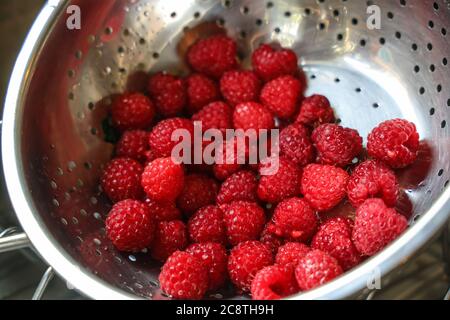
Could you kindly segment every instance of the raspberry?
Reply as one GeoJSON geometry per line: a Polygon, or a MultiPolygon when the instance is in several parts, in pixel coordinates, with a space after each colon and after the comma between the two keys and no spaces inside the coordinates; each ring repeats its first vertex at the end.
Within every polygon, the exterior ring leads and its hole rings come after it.
{"type": "Polygon", "coordinates": [[[239,244],[232,249],[228,261],[228,270],[231,282],[240,290],[246,292],[250,291],[251,283],[254,277],[258,271],[267,266],[272,265],[273,261],[272,253],[270,251],[265,245],[257,241],[247,241],[239,244]]]}
{"type": "Polygon", "coordinates": [[[220,89],[223,96],[227,102],[234,106],[235,105],[245,102],[256,101],[258,100],[261,87],[260,79],[251,71],[247,71],[233,70],[225,73],[222,77],[220,81],[220,89]]]}
{"type": "Polygon", "coordinates": [[[268,266],[257,272],[251,284],[251,294],[253,300],[277,300],[295,293],[298,291],[298,286],[292,270],[278,266],[268,266]]]}
{"type": "Polygon", "coordinates": [[[159,113],[166,117],[171,117],[180,113],[186,104],[187,96],[184,80],[172,75],[161,72],[152,76],[149,81],[148,90],[155,103],[157,109],[159,113]]]}
{"type": "Polygon", "coordinates": [[[303,166],[314,161],[314,149],[310,139],[308,129],[301,124],[296,123],[291,125],[290,125],[283,129],[280,134],[280,140],[279,144],[280,149],[280,153],[285,156],[299,166],[303,166]]]}
{"type": "Polygon", "coordinates": [[[235,107],[233,115],[233,124],[235,129],[243,129],[244,131],[250,129],[255,129],[258,133],[260,129],[266,129],[268,130],[274,128],[274,120],[272,115],[268,109],[262,105],[258,103],[254,102],[246,102],[239,104],[235,107]]]}
{"type": "Polygon", "coordinates": [[[252,55],[252,65],[256,74],[265,81],[268,81],[283,75],[290,75],[295,76],[298,72],[298,59],[296,53],[289,49],[274,50],[270,45],[262,44],[259,48],[254,51],[252,55]]]}
{"type": "Polygon", "coordinates": [[[367,149],[370,156],[384,162],[393,168],[403,168],[413,163],[417,157],[419,146],[419,135],[414,124],[402,119],[394,119],[382,123],[371,132],[368,137],[367,149]]]}
{"type": "Polygon", "coordinates": [[[187,60],[191,67],[196,71],[215,78],[220,78],[224,72],[234,69],[237,65],[237,61],[236,57],[237,53],[237,47],[235,42],[226,36],[222,35],[216,35],[198,41],[193,46],[189,48],[187,55],[187,60]]]}
{"type": "Polygon", "coordinates": [[[175,200],[183,190],[184,184],[184,171],[182,165],[174,163],[171,158],[158,158],[146,166],[146,167],[142,175],[141,182],[142,186],[148,197],[155,201],[164,202],[170,202],[175,200]]]}
{"type": "Polygon", "coordinates": [[[301,192],[312,207],[319,211],[325,211],[333,208],[343,200],[346,194],[346,189],[349,177],[347,172],[340,168],[329,165],[311,164],[304,168],[301,183],[301,192]]]}
{"type": "Polygon", "coordinates": [[[182,129],[187,130],[190,134],[192,138],[194,129],[192,122],[190,120],[182,118],[171,118],[162,121],[155,125],[149,135],[149,144],[156,157],[167,157],[171,156],[172,151],[174,147],[178,144],[181,139],[178,141],[172,141],[172,135],[175,130],[182,129]]]}
{"type": "Polygon", "coordinates": [[[153,239],[155,229],[155,225],[148,208],[145,204],[139,201],[127,199],[119,202],[114,205],[108,215],[106,222],[106,231],[108,237],[119,251],[127,251],[136,252],[148,247],[153,239]]]}
{"type": "Polygon", "coordinates": [[[363,254],[367,256],[372,256],[381,250],[398,237],[407,227],[408,223],[405,217],[398,213],[395,209],[387,207],[383,200],[374,198],[366,200],[356,211],[355,223],[353,231],[352,238],[357,249],[363,254]]]}
{"type": "Polygon", "coordinates": [[[281,238],[269,231],[270,225],[270,223],[267,223],[261,234],[260,241],[262,243],[266,245],[271,251],[274,255],[278,251],[279,247],[283,245],[284,241],[285,240],[281,238]]]}
{"type": "Polygon", "coordinates": [[[345,128],[335,124],[323,124],[315,129],[312,134],[312,140],[317,151],[317,162],[324,164],[329,164],[343,167],[352,163],[353,159],[359,156],[363,148],[362,143],[362,139],[356,130],[345,128]]]}
{"type": "Polygon", "coordinates": [[[141,164],[135,160],[127,158],[115,158],[107,164],[102,174],[100,182],[103,190],[112,202],[116,202],[127,199],[140,199],[143,194],[143,191],[140,183],[141,175],[143,171],[143,168],[141,164]]]}
{"type": "Polygon", "coordinates": [[[159,278],[162,290],[174,298],[179,299],[201,299],[207,291],[209,279],[207,270],[201,260],[194,256],[186,252],[177,251],[172,254],[163,266],[159,278]]]}
{"type": "Polygon", "coordinates": [[[270,159],[267,163],[261,165],[259,169],[261,176],[258,186],[257,193],[260,200],[272,203],[278,203],[285,199],[298,195],[300,191],[299,184],[300,186],[301,173],[301,169],[297,167],[294,163],[287,159],[280,156],[278,159],[278,170],[268,175],[263,175],[265,170],[271,170],[270,167],[275,165],[276,158],[274,157],[270,159]]]}
{"type": "Polygon", "coordinates": [[[279,247],[278,251],[275,258],[275,264],[289,268],[295,268],[299,262],[304,256],[312,250],[306,245],[302,243],[296,242],[289,242],[279,247]]]}
{"type": "Polygon", "coordinates": [[[144,131],[140,130],[131,130],[129,131],[125,131],[120,139],[116,145],[115,152],[117,157],[125,157],[134,159],[140,162],[145,162],[147,159],[147,151],[149,151],[148,137],[148,133],[144,131]]]}
{"type": "Polygon", "coordinates": [[[356,167],[350,177],[347,187],[347,191],[348,197],[353,206],[357,207],[363,203],[367,198],[382,198],[388,206],[392,207],[396,204],[399,192],[399,188],[395,174],[392,170],[382,163],[376,160],[367,160],[356,167]]]}
{"type": "Polygon", "coordinates": [[[199,74],[191,74],[186,80],[188,103],[188,109],[191,114],[199,111],[206,105],[219,99],[220,97],[220,93],[217,84],[211,79],[203,75],[199,74]]]}
{"type": "Polygon", "coordinates": [[[209,129],[217,129],[223,132],[228,128],[232,128],[232,111],[230,107],[226,103],[219,101],[213,102],[207,105],[201,110],[192,116],[192,121],[200,121],[202,126],[202,131],[204,132],[209,129]]]}
{"type": "Polygon", "coordinates": [[[335,217],[329,219],[322,224],[313,239],[311,244],[311,248],[320,250],[328,254],[336,259],[343,270],[349,270],[361,262],[361,256],[351,240],[352,230],[352,222],[351,220],[339,217],[335,217]]]}
{"type": "Polygon", "coordinates": [[[279,203],[276,208],[272,219],[273,223],[269,230],[276,234],[276,235],[292,241],[304,242],[310,239],[316,230],[318,223],[318,219],[315,213],[304,199],[296,198],[290,198],[279,203]]]}
{"type": "Polygon", "coordinates": [[[225,141],[222,146],[215,155],[215,163],[213,166],[213,170],[215,177],[219,180],[224,180],[241,169],[242,166],[245,162],[247,154],[247,150],[242,150],[239,144],[237,138],[232,141],[225,141]]]}
{"type": "Polygon", "coordinates": [[[124,94],[115,99],[111,107],[112,120],[115,127],[122,131],[134,129],[144,129],[150,126],[155,116],[155,108],[150,99],[143,95],[138,93],[134,93],[132,94],[124,94]]]}
{"type": "Polygon", "coordinates": [[[192,174],[186,176],[184,182],[184,186],[183,190],[177,199],[177,204],[179,209],[181,209],[183,213],[189,216],[199,209],[210,204],[214,204],[217,194],[219,186],[215,180],[205,175],[199,174],[192,174]]]}
{"type": "Polygon", "coordinates": [[[189,237],[193,242],[197,242],[201,243],[206,242],[217,242],[226,245],[226,233],[225,224],[223,218],[223,213],[221,209],[215,206],[211,205],[202,208],[197,211],[194,215],[190,217],[188,224],[188,229],[189,237]]]}
{"type": "Polygon", "coordinates": [[[325,96],[319,95],[313,95],[306,98],[301,102],[300,111],[297,117],[296,122],[316,128],[315,127],[325,123],[331,123],[335,121],[334,112],[331,106],[329,100],[325,96]]]}
{"type": "Polygon", "coordinates": [[[303,89],[301,82],[297,79],[291,76],[281,76],[265,84],[261,92],[260,99],[263,104],[276,116],[283,119],[289,118],[297,112],[299,100],[302,96],[303,89]]]}
{"type": "Polygon", "coordinates": [[[181,219],[182,216],[180,210],[172,203],[162,203],[156,202],[152,200],[147,197],[144,202],[146,203],[150,211],[152,217],[156,222],[163,221],[169,221],[174,220],[181,219]]]}
{"type": "Polygon", "coordinates": [[[151,254],[153,258],[159,261],[165,261],[170,255],[176,251],[185,249],[188,244],[188,239],[186,227],[182,221],[178,220],[173,220],[171,221],[162,221],[157,224],[155,235],[151,247],[151,254]]]}
{"type": "Polygon", "coordinates": [[[187,253],[191,254],[195,257],[201,261],[208,271],[209,279],[209,290],[217,290],[223,286],[227,278],[227,266],[228,258],[226,250],[221,244],[209,242],[210,243],[199,243],[190,245],[186,250],[187,253]]]}
{"type": "Polygon", "coordinates": [[[219,192],[217,196],[217,202],[220,206],[220,204],[229,203],[240,200],[243,201],[255,202],[257,200],[257,196],[256,192],[258,183],[256,176],[253,172],[247,170],[243,170],[233,174],[224,181],[221,186],[219,192]]]}
{"type": "Polygon", "coordinates": [[[259,239],[261,233],[264,227],[265,221],[265,215],[264,210],[255,203],[242,201],[236,201],[224,206],[224,219],[228,241],[232,245],[236,245],[241,242],[259,239]]]}

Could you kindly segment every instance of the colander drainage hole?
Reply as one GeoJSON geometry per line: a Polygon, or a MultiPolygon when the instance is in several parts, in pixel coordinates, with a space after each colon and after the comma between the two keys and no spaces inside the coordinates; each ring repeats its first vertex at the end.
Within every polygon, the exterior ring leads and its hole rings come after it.
{"type": "Polygon", "coordinates": [[[446,122],[444,119],[441,123],[441,128],[445,128],[446,126],[446,122]]]}
{"type": "Polygon", "coordinates": [[[430,116],[433,116],[435,113],[435,108],[431,108],[429,112],[430,116]]]}

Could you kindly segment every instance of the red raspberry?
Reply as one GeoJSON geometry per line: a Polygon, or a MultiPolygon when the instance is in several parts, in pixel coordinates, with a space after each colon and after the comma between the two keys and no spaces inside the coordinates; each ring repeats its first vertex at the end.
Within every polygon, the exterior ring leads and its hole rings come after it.
{"type": "Polygon", "coordinates": [[[187,89],[188,105],[188,109],[191,114],[200,111],[204,106],[219,99],[220,97],[220,93],[217,84],[211,79],[203,75],[199,74],[191,74],[186,80],[187,89]]]}
{"type": "Polygon", "coordinates": [[[260,100],[272,113],[274,115],[283,119],[289,118],[297,112],[299,100],[302,96],[303,89],[301,82],[297,79],[291,76],[281,76],[265,84],[261,92],[260,100]]]}
{"type": "Polygon", "coordinates": [[[118,97],[113,103],[111,109],[112,120],[115,127],[122,131],[133,129],[144,129],[150,126],[155,116],[155,108],[149,98],[139,93],[134,93],[132,94],[124,94],[118,97]]]}
{"type": "Polygon", "coordinates": [[[368,137],[367,149],[370,156],[384,162],[393,168],[403,168],[413,163],[417,157],[419,146],[419,135],[414,124],[402,119],[394,119],[382,123],[371,132],[368,137]]]}
{"type": "Polygon", "coordinates": [[[315,129],[312,134],[312,140],[317,151],[317,161],[323,164],[329,164],[343,167],[352,163],[353,159],[359,156],[363,149],[362,143],[362,139],[356,130],[345,128],[335,124],[323,124],[315,129]]]}
{"type": "Polygon", "coordinates": [[[158,158],[146,166],[146,167],[142,175],[141,182],[142,186],[148,197],[155,201],[164,202],[170,202],[175,200],[180,195],[183,190],[184,184],[184,171],[182,165],[174,163],[171,158],[158,158]]]}
{"type": "Polygon", "coordinates": [[[167,157],[171,156],[172,150],[181,140],[177,141],[172,141],[172,135],[174,131],[180,129],[184,129],[188,131],[193,138],[194,132],[193,122],[188,119],[180,118],[171,118],[162,121],[155,125],[149,135],[149,144],[156,157],[167,157]]]}
{"type": "Polygon", "coordinates": [[[271,161],[261,165],[259,169],[261,176],[258,186],[257,193],[260,200],[272,203],[278,203],[285,199],[298,195],[300,192],[301,169],[297,167],[294,163],[287,159],[280,156],[278,159],[278,170],[268,175],[263,175],[265,170],[270,170],[271,164],[275,166],[276,157],[272,157],[269,161],[271,161]]]}
{"type": "Polygon", "coordinates": [[[377,253],[398,237],[407,227],[408,223],[405,217],[398,213],[395,209],[387,207],[382,199],[367,199],[356,211],[355,224],[353,231],[352,238],[357,249],[364,255],[371,256],[377,253]]]}
{"type": "Polygon", "coordinates": [[[189,237],[193,242],[197,242],[201,243],[206,242],[217,242],[226,245],[226,232],[225,225],[223,217],[223,212],[219,207],[210,205],[202,208],[197,211],[189,220],[188,225],[188,229],[189,237]]]}
{"type": "Polygon", "coordinates": [[[386,204],[391,207],[395,206],[399,193],[399,188],[395,174],[392,170],[382,163],[376,160],[367,160],[356,167],[350,177],[347,187],[347,191],[348,197],[353,206],[357,207],[363,203],[367,198],[382,198],[386,204]]]}
{"type": "Polygon", "coordinates": [[[259,78],[251,71],[247,71],[233,70],[225,73],[222,77],[220,81],[220,89],[223,96],[230,105],[236,105],[245,102],[258,101],[261,85],[259,78]]]}
{"type": "Polygon", "coordinates": [[[306,245],[302,243],[296,242],[289,242],[279,247],[278,251],[275,258],[275,263],[278,265],[290,268],[295,268],[299,262],[304,256],[312,250],[306,245]]]}
{"type": "Polygon", "coordinates": [[[252,62],[253,68],[256,74],[265,81],[268,81],[283,75],[290,75],[295,76],[298,72],[298,58],[294,51],[287,49],[275,50],[270,45],[262,44],[259,48],[254,51],[252,55],[252,62]]]}
{"type": "Polygon", "coordinates": [[[127,199],[119,202],[114,205],[108,215],[106,222],[106,231],[108,237],[119,251],[127,251],[136,252],[144,249],[149,246],[153,239],[155,231],[155,225],[148,208],[145,204],[139,201],[127,199]]]}
{"type": "Polygon", "coordinates": [[[233,112],[231,108],[226,103],[219,101],[213,102],[207,105],[201,110],[192,116],[192,121],[200,121],[202,125],[202,131],[204,132],[209,129],[217,129],[223,132],[228,128],[232,128],[232,116],[233,112]]]}
{"type": "Polygon", "coordinates": [[[173,253],[178,250],[183,250],[187,247],[188,243],[188,239],[186,227],[182,221],[178,220],[173,220],[171,221],[162,221],[157,224],[155,235],[154,239],[151,246],[151,254],[153,258],[159,261],[164,261],[173,253]]]}
{"type": "Polygon", "coordinates": [[[273,257],[271,252],[265,245],[258,241],[247,241],[239,244],[232,249],[228,261],[228,270],[231,282],[240,290],[246,292],[250,291],[251,283],[254,277],[258,271],[267,266],[272,265],[273,261],[273,257]]]}
{"type": "Polygon", "coordinates": [[[202,73],[215,78],[220,78],[224,72],[234,69],[237,65],[237,61],[236,57],[237,53],[237,47],[235,42],[227,36],[221,35],[216,35],[198,41],[188,50],[187,57],[188,62],[195,71],[202,73]]]}
{"type": "Polygon", "coordinates": [[[276,234],[278,236],[293,241],[305,242],[311,238],[316,230],[318,223],[318,219],[315,213],[304,199],[296,198],[290,198],[279,203],[276,208],[272,219],[273,223],[269,230],[276,234]]]}
{"type": "Polygon", "coordinates": [[[171,255],[163,266],[159,278],[161,288],[164,292],[177,299],[201,299],[205,294],[208,288],[209,282],[208,272],[202,261],[196,257],[186,252],[177,251],[171,255]]]}
{"type": "Polygon", "coordinates": [[[232,175],[225,180],[222,184],[219,192],[217,196],[217,202],[219,205],[222,204],[240,200],[243,201],[255,202],[257,200],[257,196],[256,192],[258,183],[256,176],[253,172],[246,170],[242,170],[232,175]]]}
{"type": "Polygon", "coordinates": [[[280,148],[280,153],[285,156],[299,166],[303,166],[314,161],[314,149],[310,139],[309,133],[308,129],[301,124],[297,123],[293,124],[288,126],[281,131],[280,136],[280,140],[279,144],[280,148]]]}
{"type": "Polygon", "coordinates": [[[140,183],[141,175],[143,171],[143,168],[141,164],[135,160],[127,158],[115,158],[107,164],[102,174],[101,181],[100,180],[102,188],[111,201],[116,202],[127,199],[140,199],[143,194],[143,191],[140,183]]]}
{"type": "Polygon", "coordinates": [[[341,202],[344,198],[346,194],[346,189],[349,177],[347,172],[340,168],[328,165],[310,164],[304,168],[301,183],[301,191],[305,198],[313,208],[319,211],[326,211],[331,209],[341,202]]]}
{"type": "Polygon", "coordinates": [[[134,159],[141,162],[145,162],[147,159],[147,151],[149,151],[148,137],[148,133],[146,131],[138,130],[131,130],[129,131],[125,131],[119,141],[117,142],[115,152],[117,157],[125,157],[134,159]]]}
{"type": "Polygon", "coordinates": [[[221,244],[209,242],[207,243],[198,243],[190,245],[186,250],[186,252],[191,254],[195,257],[201,261],[208,271],[209,277],[209,290],[217,290],[223,286],[227,278],[227,266],[228,258],[226,250],[221,244]]]}
{"type": "Polygon", "coordinates": [[[199,209],[205,206],[215,203],[216,198],[219,187],[215,180],[205,175],[199,174],[190,174],[185,177],[183,190],[177,199],[177,206],[181,209],[183,213],[189,216],[199,209]]]}
{"type": "Polygon", "coordinates": [[[319,95],[313,95],[306,98],[301,102],[300,111],[297,117],[296,122],[316,128],[315,127],[325,123],[331,123],[335,121],[334,112],[331,106],[329,100],[325,96],[319,95]]]}
{"type": "Polygon", "coordinates": [[[160,203],[152,200],[147,197],[145,201],[149,209],[153,219],[158,222],[161,221],[168,221],[181,219],[182,216],[180,210],[172,203],[160,203]]]}
{"type": "Polygon", "coordinates": [[[251,294],[253,300],[277,300],[295,293],[298,291],[298,286],[292,270],[278,266],[268,266],[257,272],[251,284],[251,294]]]}
{"type": "Polygon", "coordinates": [[[237,138],[232,141],[225,141],[222,146],[215,155],[215,163],[213,166],[213,170],[215,177],[219,180],[224,180],[241,169],[242,165],[245,164],[246,158],[248,153],[246,149],[242,150],[237,138]]]}
{"type": "Polygon", "coordinates": [[[243,201],[236,201],[224,206],[224,220],[228,242],[232,245],[236,245],[241,242],[259,239],[260,236],[265,224],[265,215],[264,210],[255,203],[243,201]]]}
{"type": "Polygon", "coordinates": [[[239,104],[235,107],[233,115],[233,124],[235,129],[243,129],[244,131],[250,129],[255,129],[258,133],[260,129],[266,129],[268,130],[274,128],[274,120],[272,115],[268,109],[262,105],[258,103],[254,102],[246,102],[239,104]]]}
{"type": "Polygon", "coordinates": [[[299,286],[301,290],[309,290],[322,285],[341,275],[343,272],[336,259],[325,253],[319,250],[313,250],[305,255],[299,262],[299,263],[295,270],[295,275],[299,286]]]}
{"type": "Polygon", "coordinates": [[[361,256],[351,240],[352,232],[352,222],[351,220],[339,217],[335,217],[329,219],[322,224],[313,239],[311,244],[311,248],[320,250],[328,254],[336,259],[343,270],[348,270],[359,264],[361,261],[361,256]]]}
{"type": "Polygon", "coordinates": [[[285,240],[281,238],[269,231],[270,227],[270,223],[267,223],[261,234],[260,241],[262,243],[266,245],[271,251],[274,255],[278,251],[279,247],[283,245],[284,241],[285,240]]]}
{"type": "Polygon", "coordinates": [[[159,113],[166,117],[171,117],[180,113],[186,104],[187,96],[184,80],[172,75],[161,72],[152,76],[149,81],[148,90],[155,103],[157,109],[159,113]]]}

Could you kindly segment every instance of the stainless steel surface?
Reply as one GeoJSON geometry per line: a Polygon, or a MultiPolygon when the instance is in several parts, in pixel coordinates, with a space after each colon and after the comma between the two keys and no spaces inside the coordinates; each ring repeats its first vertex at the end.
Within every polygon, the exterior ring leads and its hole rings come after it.
{"type": "Polygon", "coordinates": [[[30,242],[26,234],[24,233],[17,233],[19,234],[6,235],[4,236],[0,235],[0,253],[9,252],[7,251],[12,251],[28,247],[30,246],[30,242]]]}
{"type": "Polygon", "coordinates": [[[32,297],[32,300],[41,300],[44,293],[50,282],[53,278],[54,276],[54,272],[52,267],[48,267],[44,274],[43,275],[32,297]]]}
{"type": "MultiPolygon", "coordinates": [[[[104,142],[101,123],[107,111],[110,96],[141,84],[137,80],[142,72],[166,69],[181,73],[187,69],[179,63],[179,55],[198,33],[225,27],[230,36],[240,39],[240,55],[245,56],[262,42],[277,42],[296,51],[309,78],[308,93],[325,93],[330,99],[343,125],[356,128],[364,137],[378,122],[395,117],[403,117],[416,123],[423,142],[419,162],[400,174],[406,200],[399,209],[405,211],[412,208],[409,230],[384,251],[345,275],[318,289],[291,297],[295,299],[364,297],[368,295],[367,280],[377,271],[382,277],[382,288],[393,282],[390,271],[402,266],[440,231],[449,216],[449,135],[447,123],[450,109],[450,80],[448,76],[450,13],[445,1],[370,1],[381,8],[381,30],[369,30],[366,25],[367,2],[352,0],[303,1],[285,0],[268,2],[243,0],[222,2],[210,0],[162,1],[139,0],[79,1],[50,1],[37,19],[17,60],[6,99],[2,140],[3,163],[9,192],[18,218],[35,247],[54,270],[80,291],[93,298],[165,298],[159,290],[156,278],[159,266],[151,263],[147,253],[127,255],[115,251],[105,238],[102,219],[107,214],[109,205],[98,187],[98,176],[113,147],[104,142]],[[65,8],[70,4],[79,4],[82,14],[82,30],[67,30],[65,8]]],[[[229,292],[224,292],[224,298],[232,298],[229,292]]]]}

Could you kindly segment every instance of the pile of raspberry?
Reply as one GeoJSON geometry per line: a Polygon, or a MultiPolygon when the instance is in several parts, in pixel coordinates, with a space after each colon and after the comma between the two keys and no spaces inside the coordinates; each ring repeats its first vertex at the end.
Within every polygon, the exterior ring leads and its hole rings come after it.
{"type": "Polygon", "coordinates": [[[362,138],[357,131],[336,124],[334,112],[328,99],[321,95],[305,96],[306,82],[303,71],[299,68],[297,54],[291,50],[263,44],[251,54],[252,68],[246,71],[239,64],[236,42],[225,35],[216,35],[196,41],[187,52],[186,60],[193,73],[183,77],[165,72],[150,75],[146,92],[125,93],[115,99],[111,107],[112,122],[122,135],[115,147],[115,156],[105,167],[101,180],[102,189],[114,205],[105,220],[107,236],[118,250],[128,252],[149,252],[152,258],[163,263],[159,278],[162,291],[176,299],[199,299],[232,283],[238,293],[249,293],[253,299],[277,299],[302,291],[313,289],[339,276],[381,250],[399,236],[407,227],[407,219],[395,210],[400,190],[395,171],[414,163],[418,153],[419,137],[414,124],[402,119],[389,120],[382,123],[369,134],[365,151],[362,138]],[[270,175],[261,174],[270,161],[249,165],[235,163],[217,164],[177,164],[170,156],[175,143],[170,137],[175,129],[193,130],[193,121],[201,121],[204,129],[280,129],[279,170],[270,175]],[[330,213],[333,209],[347,201],[355,208],[339,217],[330,213]]]}

